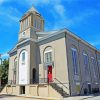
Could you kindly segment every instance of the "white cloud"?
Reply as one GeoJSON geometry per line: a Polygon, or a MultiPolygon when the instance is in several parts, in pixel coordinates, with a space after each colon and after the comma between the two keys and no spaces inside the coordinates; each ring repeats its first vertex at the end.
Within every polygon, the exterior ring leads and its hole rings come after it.
{"type": "Polygon", "coordinates": [[[95,41],[91,41],[90,43],[94,46],[100,46],[100,40],[99,39],[95,41]]]}
{"type": "Polygon", "coordinates": [[[0,56],[3,58],[8,58],[9,56],[9,54],[7,53],[5,53],[0,56]]]}
{"type": "Polygon", "coordinates": [[[1,5],[6,2],[11,2],[13,0],[0,0],[0,5],[1,5]]]}
{"type": "Polygon", "coordinates": [[[50,3],[50,0],[31,0],[31,4],[38,5],[39,7],[39,4],[46,4],[46,5],[50,3]]]}
{"type": "Polygon", "coordinates": [[[78,25],[80,25],[80,23],[85,22],[87,23],[88,21],[87,20],[93,16],[99,14],[100,12],[98,10],[94,9],[88,9],[81,12],[77,13],[73,16],[69,16],[71,15],[67,12],[67,8],[66,10],[65,9],[61,10],[63,12],[59,13],[60,10],[58,10],[58,13],[62,16],[58,17],[58,15],[56,14],[54,14],[56,12],[53,12],[54,18],[55,17],[56,18],[60,18],[56,20],[59,20],[57,21],[56,21],[54,25],[53,24],[53,29],[65,28],[68,27],[68,28],[71,27],[78,25]]]}
{"type": "Polygon", "coordinates": [[[88,9],[86,10],[81,12],[75,16],[74,15],[73,21],[77,22],[81,22],[87,20],[85,19],[89,18],[94,15],[99,13],[99,11],[95,9],[88,9]]]}
{"type": "Polygon", "coordinates": [[[12,15],[7,15],[8,17],[9,18],[14,21],[17,22],[21,19],[20,18],[12,15]]]}
{"type": "Polygon", "coordinates": [[[0,20],[1,18],[0,24],[7,26],[13,26],[11,25],[15,22],[18,22],[19,21],[22,14],[22,13],[15,8],[11,7],[6,8],[8,7],[0,7],[0,20]],[[4,16],[5,16],[5,17],[4,18],[4,16]],[[4,22],[5,22],[5,23],[4,24],[4,22]]]}
{"type": "Polygon", "coordinates": [[[10,7],[8,11],[6,12],[8,12],[7,17],[16,22],[18,22],[20,18],[20,16],[23,14],[15,8],[10,7]],[[15,14],[14,15],[14,13],[15,13],[15,14]]]}
{"type": "Polygon", "coordinates": [[[56,12],[57,13],[62,17],[64,17],[65,13],[64,15],[65,11],[65,9],[63,5],[59,4],[58,4],[54,6],[54,8],[56,12]]]}
{"type": "MultiPolygon", "coordinates": [[[[48,11],[51,13],[52,13],[52,15],[56,21],[55,22],[53,26],[53,30],[54,29],[65,27],[69,27],[77,24],[77,25],[81,23],[82,21],[86,21],[85,20],[93,15],[98,13],[98,11],[93,9],[88,10],[80,12],[79,14],[75,13],[77,14],[73,16],[70,16],[70,14],[67,8],[65,10],[64,4],[63,6],[61,0],[24,0],[24,2],[23,2],[19,0],[0,0],[1,3],[6,2],[11,2],[15,1],[18,2],[18,3],[26,6],[27,5],[28,7],[32,5],[33,3],[37,8],[41,6],[45,6],[45,4],[47,8],[48,6],[48,11]],[[49,9],[50,8],[51,6],[51,9],[49,9]]],[[[0,13],[2,13],[12,20],[14,21],[18,21],[19,20],[21,15],[22,15],[21,12],[20,12],[14,8],[10,9],[12,8],[9,9],[8,7],[9,10],[6,10],[6,7],[5,9],[1,11],[0,9],[0,13]],[[12,14],[15,13],[16,13],[16,16],[12,14]],[[5,11],[7,12],[4,12],[5,11]]],[[[66,0],[67,3],[73,3],[73,0],[66,0]]],[[[79,0],[74,0],[74,2],[77,1],[79,0]]]]}
{"type": "Polygon", "coordinates": [[[0,4],[1,3],[5,0],[0,0],[0,4]]]}
{"type": "MultiPolygon", "coordinates": [[[[61,0],[30,0],[30,4],[33,4],[37,6],[41,6],[42,4],[45,5],[49,5],[50,4],[55,5],[61,2],[61,0]]],[[[27,2],[29,1],[27,0],[26,0],[27,2]]]]}
{"type": "Polygon", "coordinates": [[[0,4],[2,4],[4,1],[5,0],[0,0],[0,4]]]}

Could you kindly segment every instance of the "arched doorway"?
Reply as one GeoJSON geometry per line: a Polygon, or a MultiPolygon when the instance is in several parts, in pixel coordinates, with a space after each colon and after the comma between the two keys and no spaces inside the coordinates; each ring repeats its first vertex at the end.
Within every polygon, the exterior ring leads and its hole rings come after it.
{"type": "Polygon", "coordinates": [[[36,70],[37,69],[33,68],[32,73],[32,82],[35,83],[36,83],[36,70]]]}
{"type": "Polygon", "coordinates": [[[19,56],[19,84],[29,84],[28,79],[29,81],[28,76],[28,52],[26,50],[22,50],[19,56]]]}

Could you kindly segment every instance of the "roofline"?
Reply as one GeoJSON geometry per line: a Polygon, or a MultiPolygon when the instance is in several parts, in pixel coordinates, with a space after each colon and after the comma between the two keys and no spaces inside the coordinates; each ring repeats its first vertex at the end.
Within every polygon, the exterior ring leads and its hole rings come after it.
{"type": "Polygon", "coordinates": [[[100,52],[100,50],[96,48],[96,47],[92,45],[88,42],[83,39],[72,32],[70,30],[66,29],[64,30],[70,35],[82,42],[87,45],[91,48],[96,50],[96,51],[100,52]]]}
{"type": "Polygon", "coordinates": [[[30,41],[36,42],[37,41],[31,38],[29,38],[25,39],[26,40],[19,42],[21,43],[17,43],[15,47],[7,53],[10,54],[17,51],[18,50],[15,50],[18,46],[24,44],[22,43],[26,43],[30,41]]]}
{"type": "Polygon", "coordinates": [[[66,31],[62,30],[59,30],[61,31],[58,31],[53,34],[47,35],[44,37],[38,40],[37,42],[40,42],[44,40],[54,36],[62,33],[66,31]]]}
{"type": "MultiPolygon", "coordinates": [[[[32,12],[26,13],[24,14],[19,21],[20,22],[29,16],[33,14],[33,15],[35,14],[31,11],[32,12]]],[[[44,22],[44,19],[42,15],[34,11],[35,12],[37,16],[41,17],[44,22]]]]}
{"type": "Polygon", "coordinates": [[[61,34],[62,33],[66,33],[70,35],[79,41],[80,41],[88,46],[93,49],[99,52],[100,52],[100,50],[95,47],[89,43],[78,36],[72,32],[70,31],[66,28],[64,29],[59,30],[61,31],[55,32],[55,34],[51,34],[44,37],[38,40],[38,42],[40,42],[44,40],[54,36],[57,35],[61,34]]]}
{"type": "Polygon", "coordinates": [[[26,18],[33,13],[31,12],[27,14],[24,14],[19,21],[20,22],[26,18]]]}
{"type": "MultiPolygon", "coordinates": [[[[34,41],[34,42],[37,42],[38,43],[43,41],[49,38],[54,37],[54,36],[62,34],[62,33],[67,34],[78,40],[78,41],[80,41],[85,44],[91,48],[100,53],[100,50],[95,47],[86,41],[81,38],[66,28],[65,29],[62,29],[54,33],[54,34],[46,35],[45,37],[41,38],[42,39],[35,40],[31,38],[28,38],[27,39],[19,43],[15,46],[15,49],[18,46],[26,42],[28,42],[28,41],[34,41]]],[[[16,51],[16,50],[13,49],[11,51],[9,51],[9,54],[16,51]],[[14,51],[13,50],[14,50],[14,51]]]]}

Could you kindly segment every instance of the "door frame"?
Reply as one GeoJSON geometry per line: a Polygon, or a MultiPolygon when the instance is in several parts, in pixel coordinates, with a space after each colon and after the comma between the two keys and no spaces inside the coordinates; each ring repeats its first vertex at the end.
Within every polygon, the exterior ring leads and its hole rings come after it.
{"type": "Polygon", "coordinates": [[[52,82],[53,78],[52,69],[52,65],[48,65],[47,72],[47,77],[48,83],[52,82]]]}

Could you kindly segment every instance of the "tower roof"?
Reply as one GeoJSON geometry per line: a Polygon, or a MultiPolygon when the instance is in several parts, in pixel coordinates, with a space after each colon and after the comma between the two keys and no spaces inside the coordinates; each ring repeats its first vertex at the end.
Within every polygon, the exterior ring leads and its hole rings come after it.
{"type": "Polygon", "coordinates": [[[29,12],[34,11],[38,13],[39,13],[35,7],[33,6],[27,11],[29,12]]]}
{"type": "Polygon", "coordinates": [[[31,12],[35,12],[39,14],[40,14],[34,6],[32,4],[32,6],[26,13],[26,14],[31,12]]]}
{"type": "Polygon", "coordinates": [[[33,5],[32,6],[22,17],[20,21],[25,18],[28,14],[32,13],[36,13],[42,17],[41,15],[33,5]]]}

